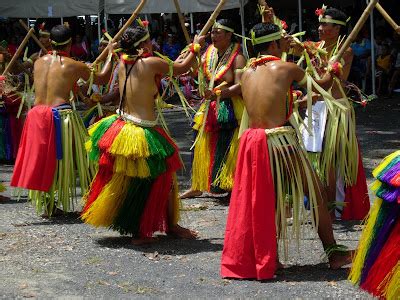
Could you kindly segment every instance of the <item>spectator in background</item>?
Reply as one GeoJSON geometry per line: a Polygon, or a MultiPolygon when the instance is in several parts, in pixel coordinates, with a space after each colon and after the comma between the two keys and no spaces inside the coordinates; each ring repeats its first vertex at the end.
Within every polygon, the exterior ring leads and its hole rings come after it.
{"type": "Polygon", "coordinates": [[[17,44],[17,38],[14,36],[12,36],[9,41],[7,48],[7,50],[10,54],[12,57],[16,52],[18,47],[17,44]]]}
{"type": "Polygon", "coordinates": [[[391,74],[389,82],[388,91],[389,96],[391,96],[393,92],[393,91],[396,87],[396,85],[400,76],[400,49],[398,48],[397,47],[397,52],[395,56],[394,55],[395,59],[396,57],[393,70],[391,74]]]}
{"type": "Polygon", "coordinates": [[[176,42],[175,36],[173,34],[169,34],[167,38],[167,42],[164,44],[162,48],[164,55],[168,56],[170,59],[175,60],[179,56],[181,49],[180,45],[176,42]]]}
{"type": "Polygon", "coordinates": [[[377,65],[376,80],[377,78],[377,95],[380,96],[386,93],[387,89],[385,89],[386,91],[383,91],[383,85],[387,86],[388,77],[393,65],[393,58],[390,52],[389,46],[387,44],[383,44],[381,48],[381,55],[378,56],[376,61],[377,65]]]}
{"type": "Polygon", "coordinates": [[[367,65],[371,52],[371,41],[367,38],[368,34],[368,30],[363,30],[357,37],[355,41],[351,45],[352,50],[354,55],[352,66],[349,78],[349,81],[355,84],[365,90],[366,79],[367,71],[367,65]]]}
{"type": "Polygon", "coordinates": [[[85,41],[83,41],[82,37],[80,34],[76,34],[73,45],[71,47],[71,57],[75,58],[75,59],[80,61],[84,61],[88,60],[89,56],[89,49],[85,41]]]}

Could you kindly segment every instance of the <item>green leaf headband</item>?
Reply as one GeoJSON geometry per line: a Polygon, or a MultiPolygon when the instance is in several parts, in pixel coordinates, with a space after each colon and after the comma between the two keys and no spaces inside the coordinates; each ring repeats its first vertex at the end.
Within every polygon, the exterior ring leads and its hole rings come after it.
{"type": "Polygon", "coordinates": [[[71,43],[72,38],[69,38],[69,39],[63,42],[57,42],[52,40],[51,43],[55,46],[60,46],[68,44],[70,41],[71,43]]]}
{"type": "Polygon", "coordinates": [[[226,31],[234,33],[234,29],[231,28],[221,24],[217,22],[215,22],[213,26],[213,28],[226,30],[226,31]]]}
{"type": "Polygon", "coordinates": [[[319,22],[322,23],[331,23],[340,25],[345,26],[346,26],[349,21],[351,18],[350,16],[346,21],[342,21],[334,19],[330,19],[324,18],[321,16],[319,16],[319,22]]]}
{"type": "Polygon", "coordinates": [[[345,21],[338,20],[334,19],[328,19],[323,17],[327,9],[327,6],[323,4],[322,8],[316,10],[315,13],[318,17],[320,23],[330,23],[346,26],[349,21],[352,18],[350,17],[345,21]]]}
{"type": "Polygon", "coordinates": [[[137,47],[140,43],[146,41],[149,37],[150,39],[150,33],[148,32],[144,35],[146,36],[144,36],[136,42],[134,43],[134,47],[137,47]]]}
{"type": "Polygon", "coordinates": [[[247,39],[251,40],[253,46],[256,45],[281,39],[283,34],[282,30],[263,36],[255,38],[255,33],[252,29],[250,32],[250,38],[247,39]]]}
{"type": "Polygon", "coordinates": [[[39,30],[39,35],[42,36],[50,36],[50,32],[47,31],[39,30]]]}

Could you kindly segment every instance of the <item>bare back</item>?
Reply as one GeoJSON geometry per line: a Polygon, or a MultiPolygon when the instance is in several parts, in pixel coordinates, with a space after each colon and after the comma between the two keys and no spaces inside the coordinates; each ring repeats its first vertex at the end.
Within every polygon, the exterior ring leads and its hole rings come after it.
{"type": "Polygon", "coordinates": [[[121,62],[119,70],[119,86],[122,97],[125,97],[123,106],[124,112],[134,116],[143,120],[155,120],[155,98],[158,92],[158,88],[155,79],[157,74],[151,64],[151,60],[159,60],[159,58],[151,57],[139,59],[134,65],[125,64],[121,62]],[[126,92],[123,96],[126,75],[128,71],[129,73],[126,83],[126,92]]]}
{"type": "Polygon", "coordinates": [[[74,89],[74,85],[81,77],[86,81],[90,75],[90,69],[84,64],[73,60],[72,58],[58,56],[54,62],[52,55],[48,54],[38,59],[34,65],[34,76],[35,98],[35,105],[41,104],[45,105],[54,106],[67,102],[70,96],[70,91],[74,89]]]}
{"type": "Polygon", "coordinates": [[[296,64],[279,61],[273,61],[263,65],[259,65],[256,69],[250,68],[246,70],[242,76],[241,83],[242,93],[244,101],[249,117],[249,125],[253,128],[273,128],[281,126],[287,121],[287,94],[293,81],[300,81],[305,74],[296,64]]]}

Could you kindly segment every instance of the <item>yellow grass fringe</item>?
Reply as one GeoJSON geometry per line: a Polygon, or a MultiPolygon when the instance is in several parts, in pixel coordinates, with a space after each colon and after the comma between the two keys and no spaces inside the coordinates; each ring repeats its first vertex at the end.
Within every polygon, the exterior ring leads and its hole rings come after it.
{"type": "Polygon", "coordinates": [[[137,158],[146,158],[150,156],[150,153],[145,135],[144,129],[129,122],[126,123],[121,130],[114,140],[110,148],[109,152],[115,156],[119,155],[128,158],[132,159],[137,158]]]}
{"type": "Polygon", "coordinates": [[[202,191],[209,191],[209,182],[210,156],[210,133],[204,131],[201,137],[197,142],[194,148],[194,155],[192,167],[192,189],[202,191]]]}
{"type": "Polygon", "coordinates": [[[149,178],[151,175],[151,173],[145,158],[139,158],[134,160],[127,158],[124,156],[117,156],[115,157],[114,168],[114,172],[117,173],[121,173],[125,175],[130,177],[149,178]]]}
{"type": "Polygon", "coordinates": [[[107,227],[111,225],[122,204],[125,199],[127,192],[129,184],[130,178],[122,174],[115,173],[109,183],[105,186],[97,198],[89,208],[82,216],[82,220],[86,223],[90,224],[96,227],[104,226],[107,227]]]}
{"type": "Polygon", "coordinates": [[[358,284],[360,283],[362,271],[367,254],[370,247],[371,239],[373,238],[372,234],[377,217],[382,204],[383,200],[379,198],[377,198],[374,203],[366,220],[366,225],[361,235],[357,251],[353,260],[352,267],[348,279],[354,284],[358,284]]]}

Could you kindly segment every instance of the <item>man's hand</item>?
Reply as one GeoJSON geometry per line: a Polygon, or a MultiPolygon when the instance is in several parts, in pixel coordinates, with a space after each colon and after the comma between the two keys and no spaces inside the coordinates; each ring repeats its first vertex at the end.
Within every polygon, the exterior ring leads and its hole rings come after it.
{"type": "Polygon", "coordinates": [[[116,41],[115,43],[111,43],[111,42],[107,45],[106,49],[108,50],[108,54],[112,53],[110,54],[112,54],[114,50],[117,45],[116,41]]]}
{"type": "Polygon", "coordinates": [[[199,45],[203,47],[205,43],[205,41],[206,35],[201,36],[197,36],[197,34],[194,38],[193,43],[196,44],[201,44],[199,45]]]}

